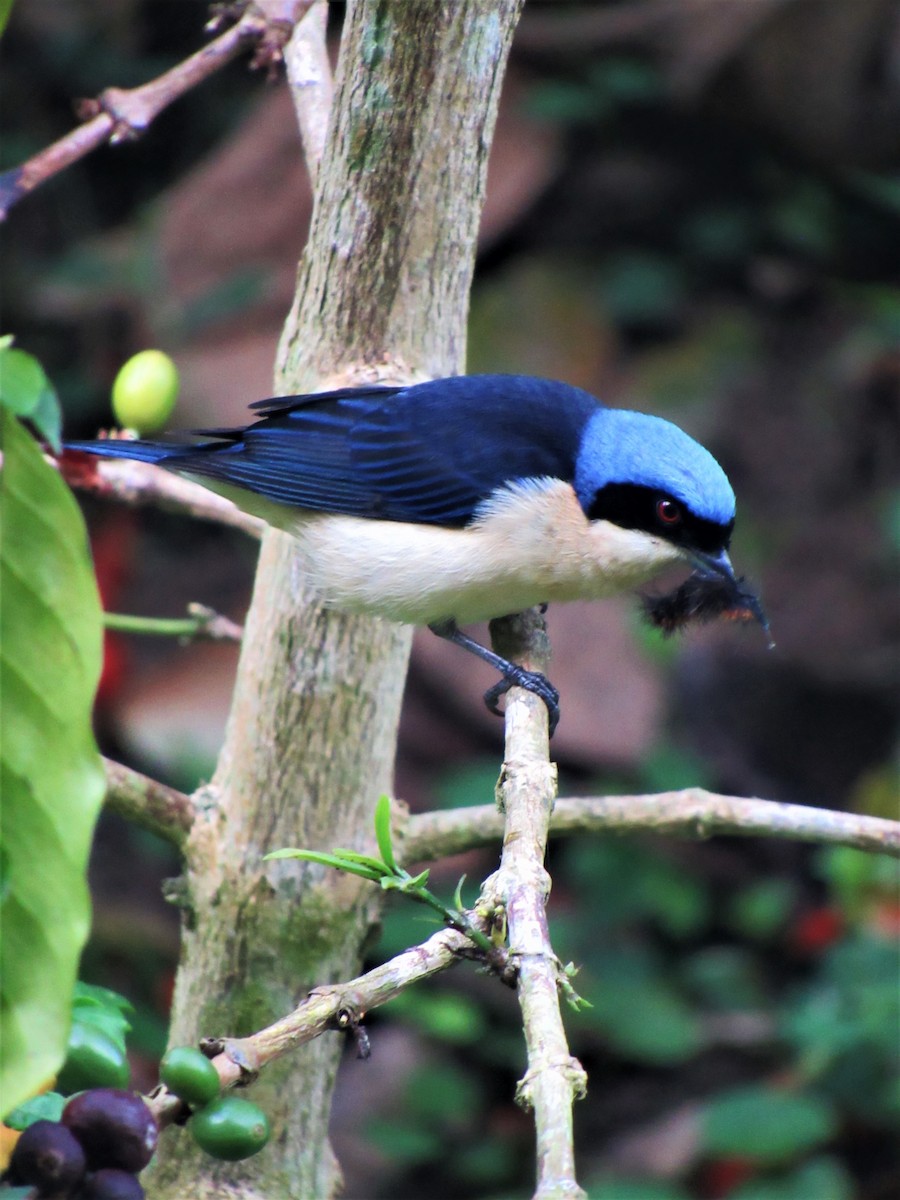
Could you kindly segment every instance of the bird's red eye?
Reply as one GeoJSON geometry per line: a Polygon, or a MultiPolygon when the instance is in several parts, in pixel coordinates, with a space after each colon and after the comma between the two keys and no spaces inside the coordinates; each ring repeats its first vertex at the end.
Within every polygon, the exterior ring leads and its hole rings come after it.
{"type": "Polygon", "coordinates": [[[679,523],[682,518],[682,510],[679,504],[675,501],[668,498],[662,498],[657,501],[656,508],[657,515],[661,523],[670,527],[679,523]]]}

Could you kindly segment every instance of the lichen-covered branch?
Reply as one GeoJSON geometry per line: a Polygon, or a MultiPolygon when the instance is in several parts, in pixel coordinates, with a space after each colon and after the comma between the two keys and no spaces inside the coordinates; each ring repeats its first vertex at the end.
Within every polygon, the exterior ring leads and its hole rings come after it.
{"type": "MultiPolygon", "coordinates": [[[[455,929],[442,929],[422,943],[407,950],[374,969],[348,982],[316,987],[287,1016],[244,1038],[204,1038],[204,1044],[212,1049],[218,1040],[221,1046],[212,1058],[224,1089],[243,1082],[269,1064],[328,1032],[345,1032],[351,1035],[361,1028],[368,1012],[392,1000],[410,986],[420,983],[466,959],[480,958],[468,937],[455,929]]],[[[150,1103],[161,1125],[170,1124],[182,1110],[181,1102],[163,1087],[153,1094],[150,1103]]],[[[506,957],[505,952],[497,948],[495,964],[506,957]]],[[[477,923],[479,918],[472,912],[467,918],[477,923]]]]}
{"type": "MultiPolygon", "coordinates": [[[[506,752],[497,797],[503,816],[503,846],[499,870],[484,884],[483,901],[506,919],[510,956],[518,972],[517,991],[522,1013],[527,1054],[526,1072],[517,1089],[517,1099],[533,1111],[536,1131],[537,1171],[536,1200],[557,1200],[562,1197],[584,1197],[575,1175],[572,1105],[586,1090],[586,1072],[570,1053],[560,1011],[560,965],[551,944],[545,913],[551,882],[543,864],[556,791],[556,770],[549,758],[548,713],[542,701],[530,693],[514,688],[508,695],[505,718],[506,752]]],[[[491,624],[494,643],[499,652],[533,670],[544,671],[550,655],[543,618],[535,610],[491,624]]]]}
{"type": "MultiPolygon", "coordinates": [[[[552,836],[601,832],[655,832],[697,838],[721,835],[773,837],[847,846],[870,852],[900,857],[900,822],[858,814],[759,799],[719,795],[696,787],[658,794],[560,798],[555,805],[550,826],[552,836]]],[[[494,842],[503,835],[503,817],[492,804],[424,813],[410,817],[404,836],[404,855],[410,863],[430,861],[494,842]]]]}
{"type": "Polygon", "coordinates": [[[196,816],[196,808],[191,797],[121,764],[104,758],[107,782],[106,806],[140,827],[153,833],[169,842],[179,850],[183,850],[196,816]]]}

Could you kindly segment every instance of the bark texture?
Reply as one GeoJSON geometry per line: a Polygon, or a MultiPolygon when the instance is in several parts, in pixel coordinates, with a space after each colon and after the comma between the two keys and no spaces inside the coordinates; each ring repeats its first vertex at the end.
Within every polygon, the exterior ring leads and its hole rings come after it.
{"type": "MultiPolygon", "coordinates": [[[[262,863],[266,851],[288,845],[323,849],[368,846],[376,797],[391,786],[397,724],[410,635],[400,626],[323,611],[305,592],[290,537],[271,531],[264,538],[226,741],[212,785],[195,799],[201,812],[188,845],[183,957],[177,978],[171,1044],[187,1044],[207,1035],[243,1036],[285,1015],[310,988],[354,976],[380,900],[371,885],[301,862],[262,863]]],[[[348,6],[327,146],[319,171],[315,212],[279,357],[274,388],[283,395],[339,382],[400,381],[463,371],[468,294],[499,86],[521,0],[358,0],[348,6]]],[[[195,1149],[186,1131],[167,1131],[151,1181],[151,1197],[328,1197],[337,1191],[340,1175],[327,1141],[328,1110],[342,1039],[335,1032],[268,1066],[248,1094],[269,1113],[275,1132],[267,1151],[243,1163],[216,1163],[195,1149]]]]}

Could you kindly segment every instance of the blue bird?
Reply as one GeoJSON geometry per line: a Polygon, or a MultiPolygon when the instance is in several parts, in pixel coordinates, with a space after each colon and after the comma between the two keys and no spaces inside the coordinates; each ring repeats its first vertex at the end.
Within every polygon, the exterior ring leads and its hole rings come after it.
{"type": "Polygon", "coordinates": [[[338,608],[423,626],[471,651],[501,671],[502,680],[484,696],[495,713],[499,697],[512,685],[526,686],[547,702],[552,730],[558,718],[558,693],[542,675],[519,668],[468,637],[458,627],[551,602],[600,598],[638,587],[672,564],[688,562],[701,582],[691,601],[669,598],[668,612],[655,620],[671,629],[695,615],[753,615],[766,624],[755,596],[740,589],[727,553],[735,516],[735,498],[727,477],[710,453],[669,421],[650,415],[607,407],[591,394],[560,382],[514,374],[450,377],[405,387],[370,386],[264,400],[250,406],[260,417],[244,428],[197,430],[206,440],[185,444],[115,439],[68,443],[66,449],[151,462],[201,483],[296,538],[309,581],[324,602],[338,608]]]}

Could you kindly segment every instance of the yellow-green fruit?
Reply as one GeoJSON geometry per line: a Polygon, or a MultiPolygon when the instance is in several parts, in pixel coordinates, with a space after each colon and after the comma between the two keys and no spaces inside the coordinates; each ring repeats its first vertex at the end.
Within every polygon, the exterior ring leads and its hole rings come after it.
{"type": "Polygon", "coordinates": [[[124,364],[117,375],[112,387],[112,407],[117,420],[123,427],[137,430],[141,434],[152,433],[164,427],[172,413],[179,390],[179,376],[174,361],[161,350],[144,350],[135,355],[124,364]]]}

